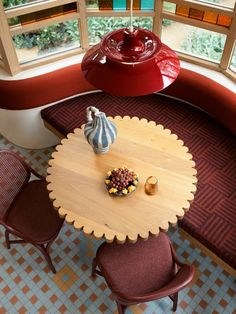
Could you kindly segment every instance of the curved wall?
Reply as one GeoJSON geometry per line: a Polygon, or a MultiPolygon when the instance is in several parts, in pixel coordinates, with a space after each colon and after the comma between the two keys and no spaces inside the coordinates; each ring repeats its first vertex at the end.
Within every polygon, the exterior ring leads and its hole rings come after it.
{"type": "Polygon", "coordinates": [[[0,109],[0,133],[11,142],[19,146],[31,149],[38,149],[52,146],[58,144],[59,142],[58,138],[51,132],[45,128],[42,120],[40,114],[41,109],[46,108],[47,106],[24,110],[12,110],[0,109]]]}

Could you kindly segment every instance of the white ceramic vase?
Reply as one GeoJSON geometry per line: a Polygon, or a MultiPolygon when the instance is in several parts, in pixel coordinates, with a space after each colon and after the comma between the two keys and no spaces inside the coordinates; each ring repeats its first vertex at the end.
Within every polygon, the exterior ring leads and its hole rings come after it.
{"type": "Polygon", "coordinates": [[[110,146],[115,140],[117,136],[117,131],[116,127],[114,123],[108,120],[104,112],[100,112],[96,107],[91,106],[86,108],[87,118],[87,122],[84,129],[84,134],[89,144],[92,146],[95,153],[102,154],[108,152],[110,146]]]}

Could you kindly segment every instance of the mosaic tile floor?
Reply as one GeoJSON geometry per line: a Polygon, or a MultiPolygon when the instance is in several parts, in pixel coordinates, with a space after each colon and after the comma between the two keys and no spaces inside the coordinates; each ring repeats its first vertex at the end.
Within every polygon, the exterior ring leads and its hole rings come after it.
{"type": "MultiPolygon", "coordinates": [[[[12,246],[11,250],[7,250],[4,241],[4,229],[0,226],[0,314],[7,313],[11,314],[18,313],[53,313],[117,314],[116,306],[112,300],[111,294],[102,278],[92,279],[90,275],[92,259],[101,241],[88,239],[80,232],[75,231],[72,226],[65,224],[52,247],[51,255],[58,274],[51,273],[40,253],[29,244],[12,246]]],[[[194,264],[197,269],[194,283],[182,291],[179,296],[179,303],[177,313],[189,313],[236,314],[236,280],[231,271],[224,269],[194,241],[176,228],[172,228],[169,232],[180,260],[194,264]]],[[[45,174],[48,160],[54,148],[38,150],[28,150],[17,147],[0,136],[0,148],[7,147],[17,151],[24,156],[35,169],[41,173],[45,174]]],[[[164,314],[172,312],[172,303],[168,297],[157,301],[130,307],[126,314],[164,314]]]]}

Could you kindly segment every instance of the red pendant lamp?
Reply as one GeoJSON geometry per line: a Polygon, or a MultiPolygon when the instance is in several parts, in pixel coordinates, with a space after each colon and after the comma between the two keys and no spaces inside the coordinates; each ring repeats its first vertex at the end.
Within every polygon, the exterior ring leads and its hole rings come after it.
{"type": "Polygon", "coordinates": [[[100,43],[94,46],[87,52],[83,58],[81,67],[85,77],[92,85],[108,93],[119,96],[140,96],[145,95],[162,90],[175,81],[179,73],[180,67],[179,59],[174,51],[164,44],[161,41],[155,34],[147,30],[132,27],[132,13],[133,1],[131,0],[131,6],[130,27],[117,30],[110,32],[102,39],[100,43]]]}

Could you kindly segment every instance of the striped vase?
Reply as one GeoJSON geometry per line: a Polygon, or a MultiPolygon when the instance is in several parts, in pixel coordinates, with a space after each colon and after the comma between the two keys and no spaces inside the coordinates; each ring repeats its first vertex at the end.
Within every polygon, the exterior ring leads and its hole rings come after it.
{"type": "Polygon", "coordinates": [[[115,124],[107,119],[105,113],[99,111],[97,108],[91,106],[86,108],[87,116],[87,122],[84,128],[84,134],[88,142],[93,148],[94,152],[100,154],[106,153],[109,149],[110,145],[114,142],[117,136],[117,130],[115,124]]]}

